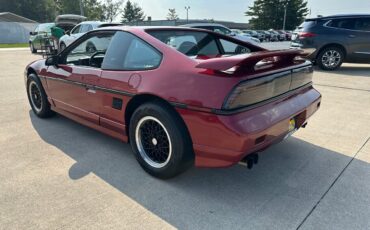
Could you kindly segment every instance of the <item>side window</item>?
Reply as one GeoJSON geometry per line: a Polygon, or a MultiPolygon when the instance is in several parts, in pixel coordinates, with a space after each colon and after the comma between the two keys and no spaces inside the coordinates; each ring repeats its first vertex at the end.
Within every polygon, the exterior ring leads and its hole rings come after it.
{"type": "Polygon", "coordinates": [[[220,42],[222,46],[225,53],[225,54],[229,54],[233,55],[240,54],[249,53],[252,51],[248,48],[235,43],[222,39],[220,39],[220,42]]]}
{"type": "Polygon", "coordinates": [[[109,46],[114,33],[110,33],[106,34],[100,34],[94,35],[90,37],[83,41],[66,54],[65,58],[65,62],[67,65],[86,66],[91,67],[100,68],[104,59],[107,50],[109,46]]]}
{"type": "Polygon", "coordinates": [[[84,33],[88,32],[88,26],[90,25],[84,24],[82,25],[81,26],[80,33],[84,33]]]}
{"type": "Polygon", "coordinates": [[[38,33],[39,29],[39,26],[37,26],[34,31],[34,32],[38,33]]]}
{"type": "Polygon", "coordinates": [[[338,28],[345,29],[349,29],[353,30],[355,26],[355,19],[335,19],[331,21],[328,25],[328,26],[338,28]]]}
{"type": "Polygon", "coordinates": [[[102,69],[111,70],[146,70],[155,68],[159,66],[162,59],[162,55],[154,48],[142,40],[135,36],[129,33],[125,32],[117,32],[115,36],[113,37],[111,45],[106,54],[106,56],[102,65],[102,69]]]}
{"type": "Polygon", "coordinates": [[[74,27],[71,32],[71,34],[75,34],[79,33],[81,26],[82,25],[77,25],[79,26],[74,27]]]}
{"type": "Polygon", "coordinates": [[[358,18],[356,21],[355,26],[355,30],[365,31],[370,32],[370,18],[358,18]]]}

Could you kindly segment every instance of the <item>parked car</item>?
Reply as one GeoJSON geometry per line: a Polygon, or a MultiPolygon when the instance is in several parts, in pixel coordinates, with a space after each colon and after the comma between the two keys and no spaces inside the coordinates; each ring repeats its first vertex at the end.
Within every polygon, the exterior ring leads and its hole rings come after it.
{"type": "Polygon", "coordinates": [[[30,49],[32,53],[36,53],[39,50],[43,49],[45,42],[47,42],[51,35],[51,29],[54,25],[55,27],[55,23],[44,23],[38,25],[33,32],[30,32],[29,45],[30,49]]]}
{"type": "Polygon", "coordinates": [[[60,38],[59,43],[59,50],[63,50],[68,46],[74,41],[76,40],[84,34],[90,31],[99,27],[102,23],[103,22],[95,21],[85,21],[76,25],[71,31],[66,33],[63,37],[60,38]]]}
{"type": "Polygon", "coordinates": [[[243,32],[248,34],[253,37],[257,39],[261,42],[262,42],[265,40],[265,36],[264,33],[261,33],[257,31],[253,30],[243,30],[243,32]]]}
{"type": "Polygon", "coordinates": [[[239,29],[231,29],[231,31],[237,35],[246,36],[258,43],[263,42],[261,41],[257,38],[252,37],[250,34],[246,33],[239,29]]]}
{"type": "Polygon", "coordinates": [[[279,41],[279,38],[277,34],[270,31],[265,31],[266,34],[267,32],[270,36],[270,41],[273,42],[279,41]]]}
{"type": "Polygon", "coordinates": [[[204,29],[212,31],[229,36],[235,37],[236,38],[242,41],[249,42],[256,45],[261,42],[258,39],[248,36],[236,34],[233,32],[228,28],[220,24],[210,23],[195,23],[193,24],[182,25],[182,27],[195,28],[204,29]]]}
{"type": "Polygon", "coordinates": [[[270,33],[275,34],[279,42],[280,41],[285,41],[286,39],[286,38],[285,34],[281,33],[280,33],[277,31],[273,30],[269,30],[270,33]]]}
{"type": "Polygon", "coordinates": [[[370,14],[365,15],[338,15],[318,18],[314,18],[305,20],[292,35],[292,39],[291,48],[303,49],[307,54],[307,58],[318,64],[319,67],[324,70],[334,70],[339,68],[343,62],[354,63],[370,63],[370,14]]]}
{"type": "Polygon", "coordinates": [[[161,178],[168,178],[176,175],[193,165],[200,167],[228,167],[241,161],[250,167],[259,160],[257,153],[273,144],[281,141],[306,124],[308,120],[320,106],[321,95],[312,87],[312,62],[297,58],[300,54],[299,50],[270,51],[235,38],[218,33],[199,29],[175,27],[110,27],[90,31],[58,54],[47,59],[35,61],[26,67],[25,74],[26,89],[30,105],[35,115],[41,118],[50,117],[56,112],[83,124],[119,139],[125,142],[129,141],[140,165],[151,175],[161,178]],[[93,53],[86,51],[81,52],[92,39],[100,39],[105,46],[93,53]]]}

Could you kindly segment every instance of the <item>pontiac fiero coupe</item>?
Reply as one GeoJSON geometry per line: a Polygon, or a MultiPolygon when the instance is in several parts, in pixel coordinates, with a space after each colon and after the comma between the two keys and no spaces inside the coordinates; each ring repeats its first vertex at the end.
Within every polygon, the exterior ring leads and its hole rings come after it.
{"type": "Polygon", "coordinates": [[[320,107],[321,94],[312,87],[312,64],[302,59],[300,51],[294,50],[269,51],[257,46],[237,40],[233,38],[206,30],[176,27],[107,27],[86,33],[57,55],[31,63],[25,69],[25,79],[28,98],[33,111],[40,118],[50,117],[56,112],[64,116],[126,142],[130,143],[140,165],[151,175],[161,178],[173,177],[193,165],[200,167],[228,167],[239,162],[244,163],[250,167],[257,162],[257,153],[287,137],[299,128],[305,126],[308,118],[320,107]]]}

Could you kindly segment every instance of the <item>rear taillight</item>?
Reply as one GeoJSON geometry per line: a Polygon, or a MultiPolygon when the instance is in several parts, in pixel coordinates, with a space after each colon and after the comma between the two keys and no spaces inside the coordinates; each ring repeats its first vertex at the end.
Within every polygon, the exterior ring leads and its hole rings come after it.
{"type": "Polygon", "coordinates": [[[269,76],[263,77],[256,79],[249,80],[239,83],[233,90],[226,99],[223,105],[223,109],[228,110],[233,110],[263,102],[276,97],[292,90],[299,88],[308,84],[312,81],[312,76],[313,70],[312,65],[297,69],[295,69],[292,71],[287,71],[269,76]]]}
{"type": "Polygon", "coordinates": [[[313,33],[307,32],[299,32],[299,38],[309,38],[317,36],[318,35],[313,33]]]}

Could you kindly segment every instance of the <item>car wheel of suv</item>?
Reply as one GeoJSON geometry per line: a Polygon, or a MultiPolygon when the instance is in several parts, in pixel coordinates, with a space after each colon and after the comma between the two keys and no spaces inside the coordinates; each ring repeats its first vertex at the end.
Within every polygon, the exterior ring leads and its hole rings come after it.
{"type": "Polygon", "coordinates": [[[146,103],[136,109],[131,118],[129,131],[130,143],[138,161],[144,170],[153,176],[164,179],[173,177],[183,172],[193,164],[193,151],[191,141],[189,135],[183,122],[176,113],[170,107],[163,103],[146,103]]]}
{"type": "Polygon", "coordinates": [[[341,65],[343,61],[344,57],[344,53],[342,49],[334,46],[332,47],[328,47],[322,50],[319,54],[316,61],[320,68],[324,70],[334,70],[338,69],[341,65]]]}
{"type": "Polygon", "coordinates": [[[34,48],[33,43],[30,43],[30,45],[29,43],[30,49],[32,53],[37,53],[37,50],[34,48]]]}
{"type": "Polygon", "coordinates": [[[38,77],[34,74],[30,74],[28,77],[27,84],[27,95],[32,109],[35,114],[36,115],[41,118],[46,118],[51,116],[55,114],[54,113],[50,108],[50,103],[48,102],[46,94],[38,77]]]}
{"type": "Polygon", "coordinates": [[[61,43],[59,48],[61,52],[62,51],[66,48],[66,45],[63,43],[61,43]]]}

